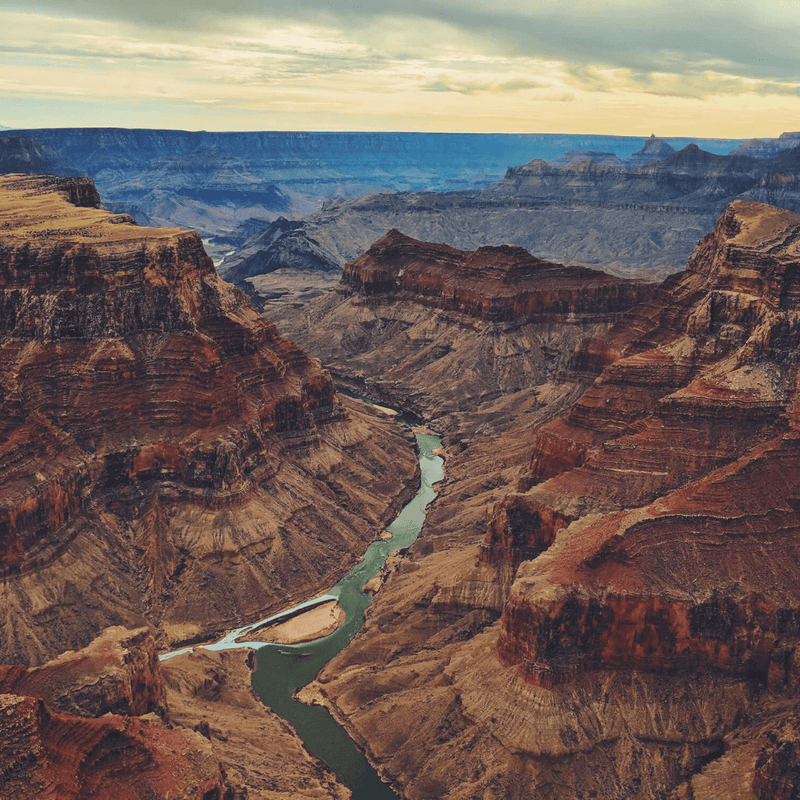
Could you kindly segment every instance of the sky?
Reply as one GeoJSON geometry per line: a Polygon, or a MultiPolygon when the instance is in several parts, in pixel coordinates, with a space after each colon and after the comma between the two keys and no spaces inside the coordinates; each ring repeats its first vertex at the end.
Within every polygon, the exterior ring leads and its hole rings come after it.
{"type": "Polygon", "coordinates": [[[582,133],[736,138],[769,137],[800,128],[800,4],[785,0],[494,0],[491,12],[482,0],[212,0],[3,0],[0,14],[0,125],[11,127],[107,126],[213,130],[417,131],[582,133]]]}

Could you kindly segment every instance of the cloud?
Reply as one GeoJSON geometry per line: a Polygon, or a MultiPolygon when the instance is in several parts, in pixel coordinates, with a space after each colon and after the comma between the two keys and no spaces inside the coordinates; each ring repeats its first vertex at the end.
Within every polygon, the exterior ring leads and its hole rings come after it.
{"type": "Polygon", "coordinates": [[[57,97],[92,94],[123,105],[159,95],[152,87],[167,86],[175,107],[209,107],[245,113],[297,106],[343,109],[360,123],[381,113],[400,119],[406,113],[432,127],[440,116],[463,114],[464,126],[485,119],[506,120],[525,112],[538,125],[558,102],[585,116],[585,124],[605,113],[615,125],[660,102],[663,109],[650,126],[680,104],[710,103],[716,98],[770,98],[768,108],[787,108],[800,93],[795,43],[800,25],[800,12],[775,0],[709,0],[704,4],[682,0],[537,0],[536,4],[510,0],[496,0],[490,13],[482,0],[408,0],[401,4],[381,0],[298,0],[292,4],[271,0],[141,0],[70,0],[6,0],[0,12],[0,26],[15,33],[0,45],[1,95],[24,98],[26,84],[39,96],[57,97]]]}
{"type": "MultiPolygon", "coordinates": [[[[476,52],[545,59],[557,59],[574,64],[599,64],[612,67],[646,71],[662,68],[667,57],[674,72],[689,73],[704,65],[727,64],[734,75],[764,79],[790,79],[798,73],[797,35],[800,30],[800,10],[780,0],[709,0],[703,4],[690,0],[638,0],[544,0],[523,4],[515,0],[496,0],[490,13],[479,0],[407,0],[400,4],[386,0],[299,0],[291,4],[276,0],[196,0],[189,4],[181,0],[71,0],[68,14],[150,28],[169,28],[197,33],[226,33],[260,24],[271,25],[301,21],[309,27],[319,26],[351,41],[376,40],[387,21],[398,20],[406,26],[405,44],[415,50],[415,40],[424,39],[430,58],[436,45],[425,33],[430,26],[450,29],[450,38],[470,38],[476,52]]],[[[8,7],[41,11],[52,16],[64,16],[64,0],[30,0],[24,5],[16,0],[8,7]]]]}

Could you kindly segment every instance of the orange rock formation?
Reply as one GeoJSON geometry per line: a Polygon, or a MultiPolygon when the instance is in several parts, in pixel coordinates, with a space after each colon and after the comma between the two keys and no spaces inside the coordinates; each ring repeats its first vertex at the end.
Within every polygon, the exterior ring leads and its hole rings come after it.
{"type": "Polygon", "coordinates": [[[253,310],[243,294],[219,279],[195,232],[137,227],[128,217],[103,211],[90,180],[4,175],[0,183],[0,577],[8,628],[0,649],[0,662],[40,663],[63,650],[85,645],[106,625],[152,623],[172,642],[210,634],[327,586],[360,554],[407,490],[417,464],[405,435],[377,422],[389,439],[373,443],[371,421],[337,401],[329,374],[253,310]]]}
{"type": "Polygon", "coordinates": [[[796,699],[800,670],[800,443],[797,387],[800,380],[800,215],[752,202],[736,201],[697,247],[684,272],[668,279],[651,300],[633,309],[607,331],[576,348],[568,375],[597,376],[572,407],[533,429],[528,425],[488,445],[480,440],[448,461],[448,477],[417,546],[386,580],[359,639],[321,672],[316,690],[409,798],[622,798],[684,800],[763,800],[794,797],[800,792],[800,708],[796,699]],[[479,549],[474,516],[491,499],[496,500],[479,549]]]}

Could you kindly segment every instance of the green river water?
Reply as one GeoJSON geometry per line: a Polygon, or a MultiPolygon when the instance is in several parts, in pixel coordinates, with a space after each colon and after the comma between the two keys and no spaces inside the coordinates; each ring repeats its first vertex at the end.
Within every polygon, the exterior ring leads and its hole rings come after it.
{"type": "Polygon", "coordinates": [[[313,680],[324,665],[348,644],[362,625],[364,611],[371,603],[370,596],[361,591],[364,584],[378,572],[390,553],[413,544],[424,522],[426,508],[436,495],[432,485],[444,478],[443,459],[430,453],[442,444],[438,436],[416,434],[421,470],[421,485],[417,494],[404,508],[388,529],[393,535],[390,540],[372,542],[365,555],[363,561],[329,591],[326,596],[335,597],[346,612],[346,621],[333,634],[313,642],[290,646],[284,645],[259,646],[252,685],[263,701],[297,730],[308,750],[322,759],[353,792],[353,800],[396,800],[397,796],[380,778],[344,730],[334,720],[325,708],[301,704],[293,699],[293,693],[313,680]]]}

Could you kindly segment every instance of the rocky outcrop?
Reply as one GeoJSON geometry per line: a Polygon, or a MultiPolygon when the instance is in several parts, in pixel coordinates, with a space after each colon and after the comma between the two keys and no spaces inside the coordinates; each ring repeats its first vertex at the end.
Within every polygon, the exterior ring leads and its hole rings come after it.
{"type": "Polygon", "coordinates": [[[670,157],[676,151],[671,145],[662,139],[656,137],[655,134],[651,134],[642,147],[625,160],[625,166],[629,169],[645,165],[657,161],[661,161],[670,157]]]}
{"type": "Polygon", "coordinates": [[[52,711],[72,713],[79,716],[96,717],[109,713],[131,716],[140,716],[154,712],[163,717],[167,714],[166,689],[158,664],[156,648],[152,635],[146,628],[130,631],[121,627],[108,628],[84,650],[63,652],[55,659],[39,667],[6,666],[0,667],[0,692],[43,698],[52,711]]]}
{"type": "Polygon", "coordinates": [[[307,303],[281,304],[269,309],[281,329],[321,359],[339,380],[356,390],[411,411],[429,420],[448,418],[442,426],[454,439],[470,430],[513,424],[509,404],[526,404],[536,410],[554,400],[547,383],[567,365],[580,340],[605,329],[627,309],[651,296],[655,285],[616,278],[596,270],[559,265],[536,258],[523,249],[510,246],[484,247],[472,252],[412,239],[394,230],[373,244],[366,254],[346,264],[338,291],[310,299],[307,303]]]}
{"type": "Polygon", "coordinates": [[[410,487],[417,464],[406,435],[366,412],[337,401],[329,375],[252,309],[243,295],[219,279],[195,232],[139,228],[126,217],[102,211],[90,181],[12,176],[0,179],[0,379],[3,401],[0,444],[0,585],[8,628],[0,652],[5,663],[41,664],[66,649],[85,646],[102,629],[113,624],[157,626],[162,643],[203,636],[289,602],[296,595],[325,588],[357,558],[410,487]]]}
{"type": "Polygon", "coordinates": [[[131,631],[119,627],[108,630],[81,652],[67,652],[40,668],[0,667],[0,769],[5,797],[61,799],[106,797],[137,798],[145,796],[202,799],[212,797],[233,799],[246,797],[246,783],[231,784],[208,742],[191,730],[164,725],[168,715],[165,684],[159,669],[153,638],[147,630],[131,631]]]}
{"type": "Polygon", "coordinates": [[[515,798],[613,797],[712,800],[793,796],[796,791],[800,638],[797,617],[799,503],[796,391],[800,215],[741,200],[731,205],[693,253],[685,272],[666,280],[652,300],[632,310],[605,333],[577,349],[571,368],[596,379],[571,406],[534,427],[526,424],[488,444],[475,442],[449,461],[446,485],[412,554],[384,583],[357,642],[322,671],[314,690],[369,748],[373,759],[409,798],[489,796],[515,798]],[[494,501],[480,548],[476,508],[494,501]]]}
{"type": "Polygon", "coordinates": [[[738,146],[735,150],[731,151],[734,155],[745,155],[758,158],[769,158],[783,151],[797,147],[800,143],[800,132],[784,132],[776,139],[752,139],[738,146]]]}
{"type": "Polygon", "coordinates": [[[606,335],[620,355],[565,417],[544,427],[534,450],[530,479],[537,484],[516,502],[562,514],[554,524],[540,514],[528,535],[557,542],[536,564],[536,576],[549,588],[524,590],[526,566],[506,607],[499,651],[509,662],[524,663],[532,680],[561,680],[588,665],[660,670],[712,670],[780,685],[793,682],[794,639],[792,578],[776,565],[793,560],[794,496],[800,488],[793,483],[795,452],[793,425],[797,259],[794,241],[800,229],[800,216],[757,204],[740,202],[732,205],[691,257],[685,274],[670,287],[669,303],[648,306],[606,335]],[[533,620],[523,621],[533,607],[520,598],[529,591],[543,603],[538,612],[548,633],[533,620]],[[626,587],[625,574],[636,584],[659,578],[659,593],[626,587]],[[547,565],[566,577],[564,558],[582,575],[562,583],[547,565]],[[595,522],[569,523],[599,509],[605,515],[595,522]],[[724,557],[710,562],[700,554],[717,545],[724,557]],[[557,460],[552,454],[566,442],[571,455],[557,460]],[[740,565],[752,559],[763,567],[742,572],[740,565]],[[668,549],[676,563],[656,566],[668,549]]]}
{"type": "Polygon", "coordinates": [[[417,302],[447,311],[455,311],[486,321],[503,322],[533,320],[542,322],[608,319],[649,297],[652,288],[647,284],[623,280],[599,271],[580,267],[567,267],[537,258],[522,248],[511,246],[483,247],[474,252],[459,251],[446,245],[419,242],[393,229],[374,244],[367,253],[346,265],[342,275],[342,285],[365,295],[398,293],[402,296],[411,296],[417,302]]]}
{"type": "Polygon", "coordinates": [[[0,770],[4,799],[42,798],[65,800],[89,798],[179,798],[187,800],[244,800],[248,797],[342,799],[350,794],[323,763],[307,754],[297,734],[258,701],[251,688],[250,660],[243,652],[217,653],[200,650],[158,663],[151,633],[112,627],[80,652],[67,652],[38,668],[0,667],[0,770]]]}
{"type": "Polygon", "coordinates": [[[114,716],[90,719],[50,711],[42,700],[11,694],[0,694],[2,745],[0,749],[4,794],[17,800],[73,800],[113,796],[125,800],[149,796],[179,798],[183,800],[205,800],[210,797],[240,798],[247,795],[230,787],[208,747],[197,734],[163,728],[140,719],[114,716]]]}

